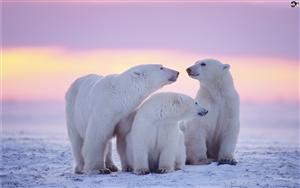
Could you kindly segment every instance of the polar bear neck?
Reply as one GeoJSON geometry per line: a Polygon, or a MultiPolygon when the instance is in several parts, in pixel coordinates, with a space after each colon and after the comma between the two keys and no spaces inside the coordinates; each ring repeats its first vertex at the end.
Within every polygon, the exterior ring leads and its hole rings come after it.
{"type": "Polygon", "coordinates": [[[116,78],[115,82],[118,86],[118,93],[122,94],[121,100],[121,104],[130,109],[133,109],[137,107],[148,95],[152,93],[151,89],[148,86],[143,79],[138,79],[126,76],[126,75],[121,74],[116,78]],[[134,99],[136,100],[131,100],[134,99]]]}
{"type": "Polygon", "coordinates": [[[197,98],[198,100],[201,96],[205,96],[211,99],[211,101],[217,102],[221,99],[228,99],[236,96],[237,95],[236,92],[231,74],[229,73],[221,77],[215,79],[214,83],[212,83],[200,82],[200,90],[198,91],[197,98]]]}

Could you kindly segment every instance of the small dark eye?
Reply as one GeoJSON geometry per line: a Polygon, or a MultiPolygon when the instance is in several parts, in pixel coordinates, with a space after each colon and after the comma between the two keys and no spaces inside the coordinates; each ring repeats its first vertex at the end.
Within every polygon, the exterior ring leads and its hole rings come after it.
{"type": "Polygon", "coordinates": [[[206,63],[203,62],[199,65],[203,66],[206,66],[206,63]]]}
{"type": "Polygon", "coordinates": [[[198,105],[198,102],[195,102],[196,105],[198,105]]]}
{"type": "Polygon", "coordinates": [[[160,70],[163,70],[165,68],[161,67],[160,66],[160,70]]]}

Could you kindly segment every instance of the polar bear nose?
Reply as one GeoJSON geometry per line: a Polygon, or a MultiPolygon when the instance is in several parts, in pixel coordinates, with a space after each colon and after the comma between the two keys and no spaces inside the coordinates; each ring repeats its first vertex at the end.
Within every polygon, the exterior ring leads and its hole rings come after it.
{"type": "Polygon", "coordinates": [[[189,76],[193,77],[201,75],[199,73],[195,73],[195,70],[194,71],[194,72],[193,72],[191,67],[190,67],[186,69],[186,73],[187,72],[189,76]]]}
{"type": "Polygon", "coordinates": [[[208,112],[208,110],[204,110],[200,112],[199,111],[198,115],[203,116],[205,116],[208,112]]]}
{"type": "Polygon", "coordinates": [[[191,71],[192,71],[191,68],[187,68],[186,70],[189,75],[190,75],[191,71]]]}

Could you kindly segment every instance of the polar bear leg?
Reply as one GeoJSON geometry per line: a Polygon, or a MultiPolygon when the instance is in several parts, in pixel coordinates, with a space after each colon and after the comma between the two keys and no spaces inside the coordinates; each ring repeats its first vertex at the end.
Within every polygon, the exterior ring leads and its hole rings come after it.
{"type": "Polygon", "coordinates": [[[75,130],[71,130],[71,128],[68,128],[68,133],[72,148],[72,152],[74,157],[74,173],[80,174],[83,173],[84,161],[81,153],[83,142],[82,138],[80,136],[75,130]]]}
{"type": "Polygon", "coordinates": [[[237,162],[234,158],[234,153],[237,141],[238,134],[228,134],[221,139],[220,144],[220,148],[218,156],[218,164],[225,164],[236,165],[237,163],[237,162]]]}
{"type": "MultiPolygon", "coordinates": [[[[137,175],[145,175],[150,173],[148,161],[148,152],[146,148],[147,147],[143,145],[142,147],[141,145],[137,146],[136,145],[131,147],[133,152],[132,151],[133,157],[133,173],[137,175]]],[[[137,144],[139,144],[138,142],[137,144]]]]}
{"type": "Polygon", "coordinates": [[[183,134],[179,144],[179,148],[178,148],[176,157],[175,162],[175,170],[179,170],[183,169],[184,165],[185,167],[186,155],[186,147],[185,149],[183,134]]]}
{"type": "Polygon", "coordinates": [[[89,138],[87,139],[85,139],[82,151],[83,151],[84,163],[84,170],[87,172],[96,172],[105,174],[109,174],[111,171],[105,167],[104,161],[104,157],[105,149],[108,141],[102,138],[96,138],[99,139],[93,142],[95,143],[89,144],[93,141],[86,141],[88,140],[92,140],[89,138]]]}
{"type": "Polygon", "coordinates": [[[171,146],[166,146],[162,151],[160,154],[159,158],[158,167],[157,173],[168,173],[174,171],[175,162],[175,158],[176,152],[174,152],[175,148],[171,146]]]}
{"type": "Polygon", "coordinates": [[[107,146],[109,139],[111,139],[113,135],[113,131],[105,129],[102,128],[107,128],[112,127],[108,125],[110,124],[104,124],[100,127],[99,125],[94,123],[90,123],[87,129],[86,134],[84,141],[82,150],[82,154],[84,159],[84,170],[87,172],[96,173],[107,174],[111,173],[111,171],[105,167],[105,162],[104,164],[105,156],[105,150],[107,146]]]}
{"type": "Polygon", "coordinates": [[[127,145],[126,142],[125,136],[121,135],[117,135],[117,150],[120,157],[122,169],[122,171],[128,172],[133,170],[129,167],[129,165],[127,160],[126,145],[127,145]]]}
{"type": "Polygon", "coordinates": [[[175,170],[182,170],[184,168],[186,159],[185,154],[185,151],[181,151],[184,152],[184,153],[183,153],[179,156],[176,158],[175,165],[175,170]]]}
{"type": "Polygon", "coordinates": [[[107,145],[106,148],[107,146],[106,150],[108,150],[104,153],[106,153],[106,158],[105,162],[106,168],[107,168],[113,172],[119,171],[118,170],[117,166],[113,163],[112,158],[112,141],[110,140],[107,145]]]}
{"type": "Polygon", "coordinates": [[[193,165],[200,165],[209,164],[213,161],[212,160],[207,158],[207,153],[206,138],[205,134],[203,130],[200,130],[198,136],[193,138],[194,139],[190,139],[186,147],[186,153],[187,155],[186,164],[193,165]]]}

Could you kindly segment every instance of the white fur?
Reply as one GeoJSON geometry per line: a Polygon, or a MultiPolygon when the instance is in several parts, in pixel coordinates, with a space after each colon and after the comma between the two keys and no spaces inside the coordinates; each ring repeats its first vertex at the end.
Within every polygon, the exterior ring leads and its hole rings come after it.
{"type": "Polygon", "coordinates": [[[187,152],[187,164],[206,164],[218,159],[219,163],[235,164],[234,153],[238,137],[240,124],[239,121],[239,96],[235,89],[232,77],[229,71],[229,65],[218,62],[220,61],[209,59],[199,61],[194,65],[187,69],[189,76],[200,81],[200,88],[195,99],[202,104],[209,112],[203,119],[195,119],[187,122],[186,128],[184,132],[185,136],[185,141],[187,152]]]}
{"type": "Polygon", "coordinates": [[[126,150],[127,146],[126,137],[129,133],[131,131],[132,125],[133,122],[136,114],[136,111],[133,111],[130,115],[122,119],[118,124],[115,130],[117,146],[117,150],[120,157],[121,162],[122,170],[128,172],[132,171],[132,168],[129,166],[127,157],[126,150]]]}
{"type": "Polygon", "coordinates": [[[77,173],[97,171],[101,173],[110,173],[110,170],[117,170],[111,159],[111,144],[110,140],[113,136],[114,131],[117,124],[121,119],[127,116],[149,95],[156,90],[167,84],[174,82],[177,78],[179,72],[166,68],[164,68],[160,65],[149,65],[136,66],[120,74],[106,76],[90,75],[85,76],[78,79],[72,84],[66,95],[66,116],[68,133],[72,146],[73,154],[75,161],[75,172],[77,173]]]}
{"type": "MultiPolygon", "coordinates": [[[[184,168],[186,158],[184,140],[183,134],[179,127],[178,121],[183,119],[199,117],[204,115],[208,112],[203,108],[190,97],[182,94],[172,93],[160,93],[152,96],[146,101],[143,104],[136,113],[131,129],[126,138],[126,157],[122,159],[122,166],[128,170],[133,169],[134,174],[146,174],[152,171],[156,171],[160,173],[165,173],[184,168]]],[[[130,125],[128,122],[124,125],[130,125]]]]}

